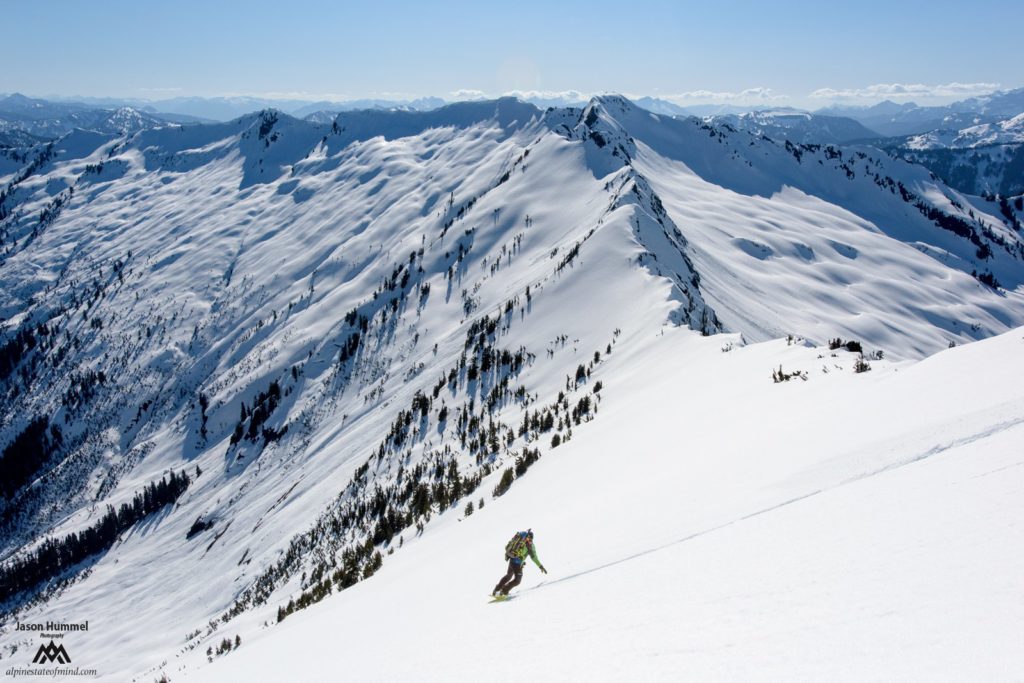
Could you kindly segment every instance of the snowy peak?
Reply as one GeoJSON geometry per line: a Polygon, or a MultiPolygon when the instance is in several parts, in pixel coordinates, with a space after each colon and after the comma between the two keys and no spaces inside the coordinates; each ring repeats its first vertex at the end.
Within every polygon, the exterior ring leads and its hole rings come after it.
{"type": "Polygon", "coordinates": [[[32,119],[40,119],[55,118],[66,115],[72,112],[89,109],[86,105],[75,103],[57,103],[35,98],[30,98],[19,93],[15,93],[4,97],[0,97],[0,116],[6,114],[25,117],[32,119]]]}
{"type": "Polygon", "coordinates": [[[150,128],[172,125],[165,121],[133,107],[121,107],[110,114],[97,128],[103,132],[109,132],[124,135],[150,128]]]}
{"type": "Polygon", "coordinates": [[[612,168],[628,163],[635,153],[635,147],[632,139],[627,131],[629,120],[635,112],[641,111],[624,97],[610,95],[594,97],[582,111],[578,122],[573,131],[577,138],[591,143],[602,151],[602,156],[608,158],[612,168]]]}
{"type": "Polygon", "coordinates": [[[976,111],[981,114],[1003,118],[1011,117],[1024,111],[1024,88],[1011,89],[1013,90],[1000,91],[987,95],[968,99],[950,106],[963,111],[976,111]]]}
{"type": "Polygon", "coordinates": [[[55,103],[13,95],[0,100],[0,130],[20,130],[36,136],[54,138],[78,128],[119,135],[129,134],[148,128],[169,125],[167,120],[135,107],[126,106],[115,109],[92,108],[76,103],[55,103]]]}
{"type": "Polygon", "coordinates": [[[668,213],[662,201],[646,179],[630,166],[618,179],[612,206],[616,208],[630,206],[634,209],[629,222],[636,243],[642,249],[636,256],[636,262],[653,275],[671,283],[670,299],[678,304],[671,312],[668,319],[675,325],[688,327],[706,335],[723,331],[723,326],[712,307],[706,302],[701,290],[701,278],[691,258],[689,244],[668,213]]]}

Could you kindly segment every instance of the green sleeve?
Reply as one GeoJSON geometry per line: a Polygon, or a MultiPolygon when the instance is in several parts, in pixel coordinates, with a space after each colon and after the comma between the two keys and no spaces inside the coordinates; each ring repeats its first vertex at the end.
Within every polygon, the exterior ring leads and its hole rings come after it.
{"type": "Polygon", "coordinates": [[[532,543],[529,547],[529,554],[534,563],[539,567],[543,567],[539,560],[536,552],[535,545],[532,543]]]}

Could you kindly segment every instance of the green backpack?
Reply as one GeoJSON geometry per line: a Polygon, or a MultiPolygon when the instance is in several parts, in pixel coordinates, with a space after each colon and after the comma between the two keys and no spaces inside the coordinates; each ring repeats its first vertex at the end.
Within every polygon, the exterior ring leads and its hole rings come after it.
{"type": "Polygon", "coordinates": [[[505,546],[505,553],[508,558],[523,558],[526,553],[522,551],[527,545],[530,531],[524,532],[517,532],[505,546]]]}

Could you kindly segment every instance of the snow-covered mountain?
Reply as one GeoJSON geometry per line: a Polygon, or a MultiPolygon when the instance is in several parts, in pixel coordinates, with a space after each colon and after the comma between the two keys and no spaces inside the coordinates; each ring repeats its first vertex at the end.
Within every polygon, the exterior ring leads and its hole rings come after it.
{"type": "Polygon", "coordinates": [[[995,92],[989,95],[970,98],[942,106],[920,106],[912,102],[900,104],[888,101],[865,107],[857,106],[834,105],[820,109],[815,113],[852,118],[884,136],[908,136],[927,133],[934,130],[954,130],[996,122],[1010,118],[1024,112],[1024,87],[1012,90],[995,92]]]}
{"type": "Polygon", "coordinates": [[[998,91],[990,94],[961,100],[950,107],[964,111],[975,111],[982,114],[996,117],[1002,119],[1008,118],[1024,111],[1024,88],[1019,88],[1008,90],[998,91]]]}
{"type": "Polygon", "coordinates": [[[111,109],[97,109],[74,103],[53,103],[48,101],[29,98],[17,94],[0,98],[0,133],[12,136],[27,134],[35,138],[53,139],[77,129],[85,129],[121,135],[148,128],[168,125],[170,120],[158,114],[127,106],[111,109]]]}
{"type": "Polygon", "coordinates": [[[961,128],[996,121],[995,116],[973,111],[961,111],[947,107],[922,107],[913,103],[897,104],[890,102],[883,102],[869,107],[831,107],[818,110],[816,114],[853,119],[882,136],[906,136],[923,133],[937,129],[961,128]]]}
{"type": "Polygon", "coordinates": [[[951,186],[965,193],[979,195],[999,195],[1007,199],[1024,194],[1024,112],[1004,120],[961,128],[943,129],[886,142],[892,153],[910,161],[924,165],[951,186]]]}
{"type": "Polygon", "coordinates": [[[47,141],[45,139],[17,129],[0,132],[0,150],[26,148],[47,141]]]}
{"type": "Polygon", "coordinates": [[[758,136],[765,136],[776,139],[808,144],[837,144],[876,139],[879,135],[851,118],[813,114],[794,110],[759,110],[736,115],[722,115],[707,117],[707,121],[714,125],[728,125],[736,129],[746,131],[758,136]]]}
{"type": "Polygon", "coordinates": [[[950,186],[970,195],[981,195],[986,198],[998,195],[1004,198],[1017,198],[1024,194],[1024,144],[1013,143],[960,149],[939,147],[932,149],[915,149],[898,146],[890,149],[890,153],[926,167],[950,186]]]}
{"type": "Polygon", "coordinates": [[[44,119],[57,118],[73,113],[93,109],[115,109],[119,107],[92,107],[83,103],[74,101],[64,102],[55,102],[38,98],[33,98],[17,93],[5,95],[0,95],[0,110],[9,116],[27,119],[44,119]]]}
{"type": "Polygon", "coordinates": [[[446,105],[445,100],[435,97],[425,97],[408,100],[359,99],[336,102],[328,101],[319,101],[306,104],[291,111],[292,115],[301,118],[307,118],[325,112],[329,112],[335,115],[343,111],[352,111],[368,109],[402,109],[416,111],[429,111],[446,105]]]}
{"type": "MultiPolygon", "coordinates": [[[[28,664],[40,638],[11,624],[89,620],[89,632],[62,640],[106,680],[150,680],[163,674],[274,678],[263,659],[231,651],[258,638],[286,666],[285,648],[343,605],[368,638],[367,618],[425,596],[429,605],[452,597],[451,587],[432,594],[425,581],[465,559],[451,578],[468,601],[490,589],[496,530],[532,524],[576,557],[549,561],[551,590],[625,558],[831,487],[838,490],[807,514],[864,513],[837,484],[910,461],[947,420],[942,442],[966,448],[975,432],[1003,442],[1015,436],[1016,383],[958,389],[959,403],[932,389],[999,368],[1012,378],[1024,311],[1024,243],[1016,227],[988,203],[953,190],[922,168],[870,147],[798,144],[701,121],[659,116],[615,95],[575,108],[540,109],[513,99],[453,104],[433,111],[349,111],[321,124],[267,109],[226,123],[148,128],[127,135],[77,130],[0,169],[0,408],[3,646],[4,663],[28,664]],[[913,399],[937,408],[911,420],[891,416],[913,399]],[[973,345],[918,363],[943,348],[1007,333],[978,352],[973,345]],[[747,437],[737,438],[735,421],[760,411],[747,437]],[[241,667],[225,673],[207,659],[241,667]]],[[[401,679],[409,673],[375,655],[359,678],[401,679]]],[[[455,607],[449,617],[479,626],[479,611],[455,607]]],[[[880,497],[897,484],[872,478],[866,494],[880,497]]],[[[993,448],[985,465],[1004,466],[1005,449],[993,448]]],[[[469,656],[458,679],[480,670],[469,656]]],[[[922,604],[908,597],[903,616],[922,604]]]]}
{"type": "Polygon", "coordinates": [[[916,150],[941,149],[962,149],[1001,144],[1024,143],[1024,113],[1020,113],[1010,118],[997,122],[970,126],[959,130],[941,129],[910,137],[905,144],[908,148],[916,150]]]}
{"type": "Polygon", "coordinates": [[[636,105],[653,113],[666,116],[690,116],[695,115],[687,109],[666,100],[645,96],[633,100],[636,105]]]}
{"type": "Polygon", "coordinates": [[[635,369],[617,376],[610,365],[601,371],[609,392],[594,423],[544,458],[504,496],[469,516],[452,510],[425,536],[406,541],[371,579],[269,628],[232,626],[213,638],[212,664],[206,664],[205,643],[152,669],[183,681],[320,679],[343,667],[346,679],[389,681],[635,680],[672,681],[683,675],[701,680],[1013,680],[1020,658],[1018,635],[1024,620],[1019,529],[1024,517],[1020,500],[1024,394],[1017,379],[1024,370],[1024,329],[942,353],[916,365],[875,364],[867,374],[851,372],[852,355],[775,342],[738,348],[735,336],[704,338],[677,330],[638,343],[622,361],[635,369]],[[510,603],[488,605],[486,595],[504,570],[500,547],[513,532],[532,525],[546,576],[528,562],[523,582],[510,603]],[[773,384],[762,370],[783,363],[786,370],[807,370],[808,380],[773,384]],[[217,656],[216,644],[238,634],[241,646],[217,656]],[[501,653],[516,653],[515,666],[501,666],[501,653]]]}

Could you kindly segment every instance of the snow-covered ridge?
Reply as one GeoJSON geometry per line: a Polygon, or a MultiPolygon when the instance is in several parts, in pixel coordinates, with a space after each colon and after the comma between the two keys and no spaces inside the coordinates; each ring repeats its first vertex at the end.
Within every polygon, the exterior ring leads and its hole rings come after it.
{"type": "Polygon", "coordinates": [[[959,129],[984,123],[992,123],[1016,116],[1024,111],[1024,87],[1013,90],[996,92],[989,95],[971,98],[943,106],[919,106],[912,102],[898,104],[889,100],[867,107],[834,106],[823,109],[817,113],[854,118],[880,134],[888,136],[910,136],[940,129],[959,129]]]}
{"type": "Polygon", "coordinates": [[[877,138],[878,134],[850,118],[823,115],[797,111],[783,110],[776,111],[767,110],[749,112],[737,115],[718,115],[704,118],[713,125],[725,125],[759,136],[765,136],[782,141],[789,140],[796,143],[840,144],[858,141],[864,141],[877,138]]]}
{"type": "MultiPolygon", "coordinates": [[[[319,124],[267,109],[223,124],[155,128],[124,135],[77,131],[39,148],[5,175],[0,193],[1,388],[0,447],[33,433],[51,450],[0,505],[4,557],[26,558],[45,534],[58,539],[87,529],[170,471],[185,471],[191,482],[173,505],[122,532],[85,564],[46,579],[78,578],[52,593],[45,609],[101,613],[108,645],[118,644],[122,663],[105,676],[127,678],[155,664],[152,652],[200,649],[230,630],[277,620],[387,566],[393,553],[475,506],[502,509],[496,489],[508,472],[527,481],[564,446],[599,426],[606,403],[642,360],[649,340],[678,325],[698,336],[732,331],[728,346],[792,335],[823,345],[833,338],[854,339],[884,358],[914,359],[1024,323],[1021,237],[1014,227],[916,167],[872,149],[781,143],[701,120],[660,117],[610,95],[576,108],[541,110],[512,99],[458,104],[432,111],[350,112],[319,124]],[[105,619],[104,600],[132,601],[140,620],[169,609],[157,585],[198,584],[157,628],[135,636],[137,622],[105,619]],[[27,427],[45,417],[42,437],[27,427]]],[[[22,620],[45,608],[23,605],[22,620]]]]}
{"type": "Polygon", "coordinates": [[[174,125],[169,118],[129,106],[124,106],[113,109],[94,109],[77,106],[54,105],[42,101],[22,107],[20,111],[5,111],[12,98],[2,98],[0,102],[0,132],[13,136],[27,134],[31,137],[55,138],[68,133],[77,128],[92,130],[104,133],[121,135],[149,128],[174,125]]]}
{"type": "Polygon", "coordinates": [[[1000,144],[1024,143],[1024,112],[1011,118],[994,123],[985,123],[956,130],[938,130],[909,138],[906,145],[911,149],[920,150],[950,148],[954,149],[971,148],[1000,144]]]}

